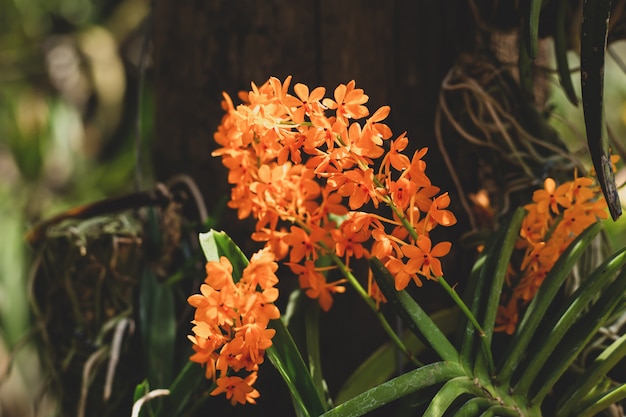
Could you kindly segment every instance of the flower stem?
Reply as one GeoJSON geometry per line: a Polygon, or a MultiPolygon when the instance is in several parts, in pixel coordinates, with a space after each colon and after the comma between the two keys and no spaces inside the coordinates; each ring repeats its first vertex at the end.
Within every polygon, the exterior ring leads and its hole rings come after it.
{"type": "Polygon", "coordinates": [[[417,360],[407,348],[404,343],[396,333],[385,317],[377,308],[376,304],[342,260],[342,259],[330,250],[328,253],[352,286],[363,300],[374,313],[381,324],[384,330],[388,335],[396,346],[415,366],[420,367],[425,365],[418,360],[417,360]]]}
{"type": "Polygon", "coordinates": [[[443,277],[438,277],[438,282],[450,296],[477,331],[481,341],[481,346],[487,362],[490,374],[494,374],[495,366],[493,358],[488,342],[485,331],[484,331],[474,315],[458,294],[447,282],[443,277]]]}

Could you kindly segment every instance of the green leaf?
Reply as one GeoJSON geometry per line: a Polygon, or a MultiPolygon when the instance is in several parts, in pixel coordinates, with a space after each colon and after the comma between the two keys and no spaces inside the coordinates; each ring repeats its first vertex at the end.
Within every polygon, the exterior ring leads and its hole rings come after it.
{"type": "Polygon", "coordinates": [[[578,106],[578,99],[572,82],[571,73],[567,56],[568,49],[567,44],[567,33],[566,16],[569,0],[558,0],[558,4],[555,19],[554,44],[555,62],[556,60],[557,70],[561,86],[567,98],[574,106],[578,106]]]}
{"type": "Polygon", "coordinates": [[[147,376],[151,389],[166,388],[172,382],[174,354],[176,342],[176,319],[173,290],[170,286],[158,281],[152,270],[145,268],[142,275],[139,310],[143,347],[145,352],[147,376]]]}
{"type": "Polygon", "coordinates": [[[626,398],[626,384],[622,384],[594,398],[588,406],[576,413],[576,417],[593,417],[610,406],[619,402],[626,398]]]}
{"type": "MultiPolygon", "coordinates": [[[[495,244],[486,255],[488,258],[482,271],[480,278],[483,282],[486,299],[481,299],[472,309],[473,313],[481,320],[485,340],[480,340],[483,349],[490,348],[497,311],[501,298],[502,289],[505,281],[506,274],[515,245],[519,235],[519,231],[526,212],[523,208],[518,208],[508,223],[503,234],[498,232],[495,244]]],[[[486,380],[490,379],[491,364],[486,362],[486,356],[481,349],[480,354],[476,352],[474,371],[475,375],[486,380]]]]}
{"type": "MultiPolygon", "coordinates": [[[[133,396],[133,403],[135,403],[136,402],[150,391],[149,386],[147,379],[144,379],[140,384],[136,385],[135,390],[133,396]]],[[[140,417],[145,415],[145,411],[146,410],[142,409],[139,414],[140,417]]],[[[154,413],[150,413],[151,416],[154,413]]]]}
{"type": "Polygon", "coordinates": [[[626,247],[603,262],[582,284],[554,316],[541,326],[537,333],[540,337],[539,343],[534,347],[530,362],[523,367],[523,372],[515,388],[517,395],[526,395],[531,385],[556,347],[570,328],[575,325],[582,312],[587,309],[602,291],[615,277],[617,273],[626,263],[626,247]]]}
{"type": "Polygon", "coordinates": [[[289,332],[281,320],[277,319],[270,322],[269,328],[275,329],[276,333],[272,340],[272,346],[266,350],[266,354],[274,366],[278,371],[286,383],[291,394],[297,412],[299,416],[317,416],[323,413],[326,408],[312,379],[308,369],[299,352],[289,332]]]}
{"type": "Polygon", "coordinates": [[[478,415],[483,411],[489,408],[493,403],[492,401],[487,398],[483,397],[473,397],[460,407],[454,415],[456,417],[474,417],[478,415]]]}
{"type": "MultiPolygon", "coordinates": [[[[499,405],[493,405],[480,415],[480,417],[519,417],[520,413],[518,409],[512,407],[508,407],[499,405]]],[[[529,414],[530,416],[535,414],[529,414]]]]}
{"type": "Polygon", "coordinates": [[[372,272],[381,290],[391,305],[406,324],[418,337],[423,338],[426,342],[443,360],[448,361],[455,362],[459,360],[459,354],[458,352],[441,330],[406,291],[396,291],[394,278],[380,260],[374,257],[371,261],[372,272]]]}
{"type": "Polygon", "coordinates": [[[473,378],[466,376],[461,376],[448,380],[434,396],[427,409],[424,414],[424,417],[440,417],[444,415],[452,403],[458,398],[465,395],[469,395],[475,397],[484,397],[485,393],[479,385],[474,382],[473,378]]]}
{"type": "Polygon", "coordinates": [[[321,310],[318,303],[309,302],[304,305],[305,310],[305,314],[304,318],[305,322],[306,346],[310,374],[318,393],[319,398],[326,398],[326,386],[323,377],[321,364],[319,320],[321,310]]]}
{"type": "Polygon", "coordinates": [[[545,279],[526,311],[503,357],[505,361],[500,369],[498,380],[502,383],[510,383],[513,373],[523,359],[527,348],[533,336],[559,289],[579,259],[601,229],[601,223],[595,223],[578,236],[561,255],[545,279]]]}
{"type": "Polygon", "coordinates": [[[585,370],[568,389],[562,396],[564,403],[558,407],[557,417],[563,417],[571,414],[572,409],[579,406],[585,398],[585,395],[589,393],[606,375],[606,374],[626,356],[626,335],[623,335],[603,351],[594,361],[592,365],[585,370]]]}
{"type": "Polygon", "coordinates": [[[241,250],[225,232],[219,232],[212,229],[208,232],[199,234],[199,240],[207,261],[219,261],[222,255],[228,258],[233,267],[233,278],[236,283],[242,277],[243,270],[248,264],[248,260],[241,250]]]}
{"type": "MultiPolygon", "coordinates": [[[[496,245],[497,239],[493,238],[487,242],[484,250],[479,256],[472,269],[469,276],[466,301],[472,311],[477,312],[481,309],[484,304],[483,300],[487,293],[484,289],[485,288],[488,275],[485,271],[490,269],[493,262],[493,257],[489,256],[496,245]]],[[[477,344],[476,331],[474,327],[467,318],[462,316],[460,323],[462,344],[460,354],[460,360],[466,369],[470,369],[473,367],[474,355],[477,344]]]]}
{"type": "Polygon", "coordinates": [[[523,40],[519,40],[518,68],[519,74],[520,86],[527,100],[532,100],[534,97],[534,87],[533,64],[529,54],[528,48],[524,44],[523,40]]]}
{"type": "Polygon", "coordinates": [[[455,362],[437,362],[416,369],[377,386],[339,405],[322,415],[325,417],[354,417],[361,416],[384,405],[403,397],[409,394],[418,392],[424,389],[460,376],[464,376],[464,372],[459,364],[455,362]]]}
{"type": "Polygon", "coordinates": [[[188,361],[180,371],[169,388],[170,394],[165,399],[165,406],[162,413],[159,413],[159,416],[168,417],[174,417],[182,415],[192,403],[196,406],[198,388],[204,384],[208,386],[203,367],[197,363],[188,361]]]}
{"type": "Polygon", "coordinates": [[[604,325],[622,299],[626,286],[626,271],[623,270],[611,285],[603,292],[590,310],[576,324],[565,336],[554,351],[538,379],[541,383],[530,402],[536,404],[542,402],[554,385],[584,348],[592,339],[600,327],[604,325]]]}
{"type": "Polygon", "coordinates": [[[526,0],[528,4],[528,14],[526,17],[526,23],[523,30],[525,46],[527,50],[528,57],[533,61],[537,58],[538,48],[539,20],[542,3],[542,0],[526,0]]]}
{"type": "Polygon", "coordinates": [[[613,220],[619,218],[622,212],[611,162],[608,139],[604,117],[604,102],[603,98],[605,55],[611,5],[611,0],[583,0],[583,20],[581,30],[581,85],[584,117],[589,150],[596,174],[609,208],[613,220]]]}
{"type": "Polygon", "coordinates": [[[518,208],[515,212],[507,227],[502,240],[499,240],[494,252],[487,255],[494,257],[493,270],[487,272],[491,280],[487,288],[491,288],[486,303],[486,308],[482,322],[483,330],[485,331],[487,339],[491,342],[498,307],[500,303],[502,289],[505,281],[506,273],[517,240],[519,236],[520,227],[527,212],[522,208],[518,208]]]}
{"type": "MultiPolygon", "coordinates": [[[[338,405],[390,379],[397,370],[399,357],[397,348],[392,342],[387,342],[380,347],[361,364],[350,376],[344,383],[337,396],[335,401],[338,405]]],[[[431,319],[444,334],[448,334],[452,333],[460,317],[459,308],[453,307],[438,311],[431,315],[431,319]]],[[[415,357],[429,349],[429,348],[410,331],[406,331],[403,335],[402,340],[415,357]]],[[[407,363],[407,358],[400,354],[401,366],[407,363]]]]}

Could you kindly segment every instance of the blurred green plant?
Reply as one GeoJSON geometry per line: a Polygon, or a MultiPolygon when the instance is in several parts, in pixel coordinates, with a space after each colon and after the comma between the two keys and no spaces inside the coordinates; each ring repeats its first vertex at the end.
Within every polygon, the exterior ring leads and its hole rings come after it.
{"type": "MultiPolygon", "coordinates": [[[[46,390],[45,373],[38,364],[33,336],[37,331],[28,308],[30,304],[28,281],[37,267],[36,258],[23,239],[26,227],[51,214],[79,204],[132,190],[133,139],[125,114],[132,118],[135,111],[124,110],[134,99],[128,95],[128,87],[133,83],[134,51],[126,45],[142,33],[135,31],[146,16],[149,3],[145,1],[95,2],[84,0],[40,1],[9,0],[0,2],[0,199],[0,234],[3,238],[0,271],[0,352],[0,408],[16,415],[31,415],[35,405],[44,411],[55,409],[54,401],[46,390]]],[[[146,134],[152,128],[149,117],[144,123],[146,134]]],[[[148,106],[142,115],[151,114],[148,106]]]]}

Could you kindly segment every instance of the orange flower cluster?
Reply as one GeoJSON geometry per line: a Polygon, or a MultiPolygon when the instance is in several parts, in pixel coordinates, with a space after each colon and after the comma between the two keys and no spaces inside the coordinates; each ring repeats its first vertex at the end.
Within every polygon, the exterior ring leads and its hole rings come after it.
{"type": "MultiPolygon", "coordinates": [[[[390,111],[388,106],[381,107],[370,116],[367,106],[368,96],[351,81],[336,88],[332,98],[326,98],[323,86],[310,90],[304,83],[293,86],[295,96],[288,92],[291,76],[283,82],[273,77],[260,87],[253,83],[251,92],[239,95],[244,103],[235,107],[227,93],[223,104],[226,114],[214,137],[220,148],[213,152],[229,170],[228,180],[233,186],[229,206],[237,209],[240,219],[253,215],[257,220],[254,240],[265,242],[278,259],[288,258],[286,263],[299,278],[299,283],[309,297],[317,299],[324,310],[330,309],[334,293],[344,292],[343,280],[328,283],[322,269],[315,264],[322,254],[339,257],[348,271],[350,260],[374,256],[382,259],[395,277],[397,290],[405,288],[411,279],[421,286],[420,276],[433,279],[443,274],[439,258],[447,254],[451,246],[450,242],[432,243],[428,233],[437,225],[450,226],[457,220],[447,208],[450,202],[447,193],[438,196],[439,188],[432,185],[425,172],[426,164],[422,159],[427,152],[426,148],[419,150],[410,158],[403,154],[409,139],[403,134],[393,140],[391,130],[384,122],[390,111]],[[381,204],[392,207],[387,216],[370,213],[381,204]]],[[[371,281],[368,292],[379,302],[383,296],[371,281]]]]}
{"type": "Polygon", "coordinates": [[[252,386],[257,377],[258,366],[263,362],[265,350],[271,346],[275,330],[267,328],[269,321],[280,317],[280,312],[273,303],[278,297],[278,290],[273,286],[279,281],[275,274],[278,267],[272,252],[268,250],[263,250],[253,255],[248,266],[243,270],[242,277],[235,283],[232,276],[233,268],[230,262],[225,256],[218,261],[208,262],[206,266],[207,277],[201,287],[201,294],[191,295],[188,299],[189,304],[196,308],[193,322],[193,336],[188,336],[193,344],[194,353],[189,360],[204,365],[206,377],[215,379],[218,387],[211,392],[213,396],[224,392],[233,405],[237,403],[254,403],[259,394],[252,386]],[[244,372],[250,373],[246,376],[229,375],[229,372],[244,372]]]}
{"type": "Polygon", "coordinates": [[[590,177],[578,177],[573,180],[557,186],[552,177],[544,180],[544,189],[533,192],[533,203],[525,206],[527,213],[522,223],[517,247],[525,251],[519,274],[514,274],[512,266],[509,270],[510,274],[518,276],[509,278],[507,282],[514,283],[512,293],[506,302],[499,307],[495,331],[504,331],[508,334],[514,333],[519,317],[519,309],[531,301],[545,278],[560,255],[581,232],[597,221],[608,217],[607,206],[599,188],[590,177]]]}

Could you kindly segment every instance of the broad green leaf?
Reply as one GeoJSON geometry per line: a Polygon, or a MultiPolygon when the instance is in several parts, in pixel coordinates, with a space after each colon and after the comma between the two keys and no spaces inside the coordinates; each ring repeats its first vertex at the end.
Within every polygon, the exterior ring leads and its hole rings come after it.
{"type": "MultiPolygon", "coordinates": [[[[485,340],[479,340],[483,343],[482,349],[486,346],[490,349],[497,311],[501,298],[502,289],[505,281],[506,273],[519,233],[520,228],[526,212],[523,208],[518,208],[513,215],[506,228],[503,236],[497,239],[497,244],[485,255],[491,258],[485,263],[485,267],[481,273],[481,278],[485,283],[484,291],[487,297],[479,304],[474,307],[473,311],[482,322],[485,340]]],[[[487,357],[484,351],[480,351],[476,355],[474,371],[475,376],[485,379],[490,379],[490,366],[487,362],[487,357]]]]}
{"type": "Polygon", "coordinates": [[[581,82],[583,109],[588,145],[591,159],[613,220],[619,218],[622,212],[611,162],[608,139],[604,117],[604,99],[603,101],[605,56],[611,6],[611,0],[583,0],[583,20],[581,28],[581,49],[580,53],[581,67],[581,82]]]}
{"type": "Polygon", "coordinates": [[[492,401],[487,398],[483,397],[473,397],[463,404],[455,413],[455,417],[475,417],[487,409],[493,404],[492,401]]]}
{"type": "Polygon", "coordinates": [[[159,282],[151,269],[145,268],[142,275],[139,310],[143,347],[145,352],[147,376],[151,389],[167,388],[172,381],[173,375],[174,352],[176,343],[176,319],[173,290],[169,285],[159,282]]]}
{"type": "MultiPolygon", "coordinates": [[[[390,379],[394,374],[398,367],[398,361],[400,356],[402,361],[401,365],[406,364],[407,360],[404,356],[398,354],[397,348],[392,342],[387,342],[379,348],[362,363],[350,376],[344,383],[336,398],[335,403],[340,404],[390,379]]],[[[459,308],[453,307],[438,311],[430,316],[433,321],[441,330],[445,334],[452,334],[460,317],[459,308]]],[[[402,336],[402,340],[410,351],[416,356],[428,350],[428,347],[411,332],[407,330],[402,336]]]]}
{"type": "Polygon", "coordinates": [[[486,303],[486,309],[482,318],[482,325],[490,344],[495,325],[495,321],[498,307],[500,303],[502,290],[505,280],[507,269],[510,263],[510,259],[519,235],[520,228],[526,212],[523,208],[518,208],[508,224],[503,238],[499,241],[495,251],[487,256],[492,256],[496,259],[493,265],[493,270],[487,273],[492,278],[487,288],[491,288],[486,303]]]}
{"type": "Polygon", "coordinates": [[[309,372],[311,376],[318,393],[319,398],[326,398],[326,386],[322,374],[320,346],[320,331],[319,326],[321,309],[317,303],[311,302],[305,304],[305,317],[306,350],[308,358],[309,372]]]}
{"type": "Polygon", "coordinates": [[[595,223],[578,236],[561,255],[545,279],[526,311],[504,355],[504,363],[500,369],[498,380],[502,383],[510,383],[513,373],[525,356],[529,344],[538,327],[559,289],[576,263],[601,229],[601,223],[595,223]]]}
{"type": "Polygon", "coordinates": [[[557,413],[557,417],[563,417],[571,414],[571,410],[576,407],[585,399],[585,395],[591,391],[611,369],[621,361],[626,355],[626,335],[623,335],[603,351],[594,361],[592,365],[584,371],[561,397],[565,400],[562,405],[558,407],[557,413]]]}
{"type": "Polygon", "coordinates": [[[564,337],[552,354],[544,369],[539,376],[540,386],[536,388],[536,393],[531,392],[531,403],[537,404],[542,402],[545,396],[549,394],[553,386],[564,373],[584,348],[592,339],[600,327],[604,325],[622,299],[626,286],[626,271],[623,270],[615,280],[601,295],[591,308],[564,337]]]}
{"type": "Polygon", "coordinates": [[[588,406],[576,413],[576,417],[592,417],[598,415],[598,413],[606,409],[612,405],[616,404],[625,399],[626,399],[626,384],[622,384],[594,398],[588,406]]]}
{"type": "MultiPolygon", "coordinates": [[[[150,391],[149,386],[148,379],[144,380],[135,387],[135,390],[133,396],[133,403],[135,403],[136,402],[150,391]]],[[[143,417],[143,416],[147,415],[147,412],[143,409],[139,412],[139,417],[143,417]]]]}
{"type": "Polygon", "coordinates": [[[266,354],[274,366],[278,371],[286,383],[291,394],[297,412],[299,416],[309,416],[313,417],[322,414],[326,409],[324,404],[312,379],[308,369],[299,352],[289,332],[281,319],[271,321],[269,327],[276,330],[276,333],[272,340],[272,346],[266,350],[266,354]]]}
{"type": "Polygon", "coordinates": [[[533,64],[531,57],[529,56],[529,52],[522,39],[520,39],[518,48],[519,52],[518,57],[518,62],[519,80],[520,86],[527,100],[532,100],[534,96],[534,87],[533,64]]]}
{"type": "Polygon", "coordinates": [[[232,265],[233,269],[233,278],[236,283],[242,277],[243,269],[248,265],[248,260],[241,250],[225,232],[219,232],[212,229],[208,233],[199,233],[199,240],[207,261],[219,261],[221,256],[228,258],[232,265]]]}
{"type": "Polygon", "coordinates": [[[578,106],[578,99],[573,84],[567,54],[568,53],[566,16],[569,0],[558,0],[558,4],[555,19],[554,42],[554,51],[556,64],[560,83],[567,98],[574,106],[578,106]]]}
{"type": "Polygon", "coordinates": [[[410,394],[415,393],[427,388],[444,382],[459,376],[464,376],[464,371],[458,363],[454,362],[437,362],[416,369],[377,386],[337,406],[323,414],[324,417],[355,417],[364,415],[384,405],[410,394]]]}
{"type": "MultiPolygon", "coordinates": [[[[520,415],[519,410],[512,407],[508,407],[500,405],[493,405],[480,415],[480,417],[519,417],[520,415]]],[[[528,414],[528,416],[535,416],[540,417],[542,414],[528,414]]]]}
{"type": "Polygon", "coordinates": [[[570,328],[575,325],[579,317],[615,277],[617,273],[626,263],[626,247],[603,262],[582,284],[578,289],[564,304],[559,311],[538,330],[537,334],[541,335],[539,342],[533,349],[529,363],[523,367],[523,372],[516,386],[516,394],[525,395],[538,374],[556,347],[570,328]]]}
{"type": "Polygon", "coordinates": [[[537,58],[538,49],[539,27],[539,20],[542,3],[542,0],[525,0],[528,4],[528,13],[525,17],[525,21],[524,30],[523,30],[525,46],[527,50],[528,57],[533,61],[537,58]]]}
{"type": "Polygon", "coordinates": [[[441,330],[406,291],[397,291],[395,288],[395,281],[387,269],[380,260],[373,258],[371,261],[371,267],[375,278],[381,290],[391,305],[406,324],[418,337],[423,338],[438,355],[444,360],[454,362],[459,361],[459,353],[441,330]]]}
{"type": "Polygon", "coordinates": [[[467,395],[475,397],[484,397],[486,394],[479,385],[475,383],[473,378],[466,376],[461,376],[448,380],[442,387],[433,397],[427,409],[424,414],[424,417],[442,417],[446,412],[452,403],[459,398],[467,395]]]}
{"type": "Polygon", "coordinates": [[[203,367],[197,363],[188,361],[180,371],[172,383],[169,388],[170,392],[169,396],[165,397],[165,405],[163,411],[159,416],[166,417],[173,416],[171,417],[180,416],[197,401],[196,397],[200,387],[204,385],[208,388],[208,385],[203,367]]]}

